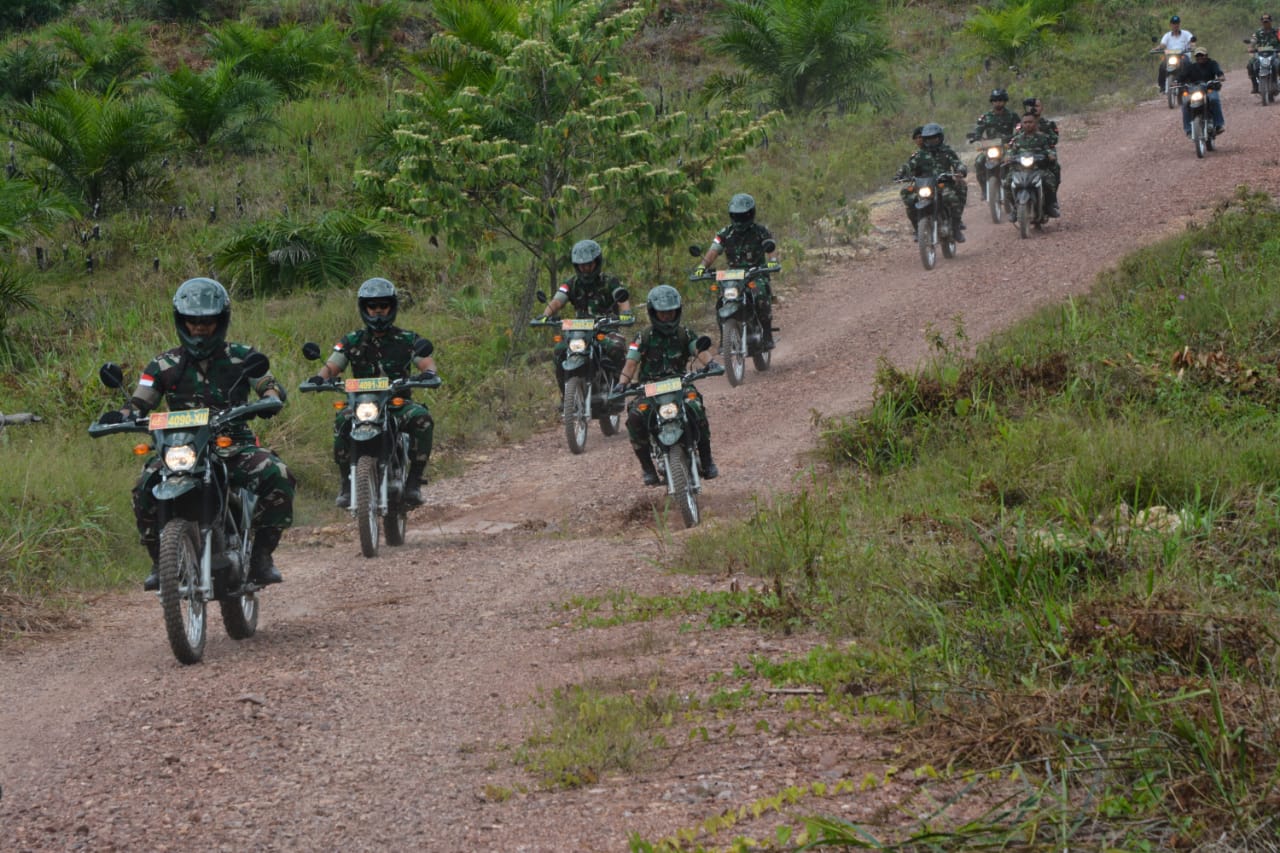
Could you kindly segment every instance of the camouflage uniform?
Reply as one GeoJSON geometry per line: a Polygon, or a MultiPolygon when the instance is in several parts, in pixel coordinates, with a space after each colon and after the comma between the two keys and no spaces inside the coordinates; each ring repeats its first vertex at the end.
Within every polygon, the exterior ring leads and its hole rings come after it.
{"type": "MultiPolygon", "coordinates": [[[[387,377],[394,380],[410,377],[415,371],[414,345],[420,338],[416,333],[392,326],[384,332],[376,333],[362,329],[351,332],[336,343],[327,363],[339,373],[350,364],[354,378],[387,377]]],[[[410,437],[410,464],[420,471],[426,466],[432,450],[434,422],[426,406],[411,399],[411,389],[405,389],[396,395],[407,400],[403,406],[391,409],[392,414],[410,437]]],[[[345,476],[350,464],[349,432],[353,423],[348,412],[341,412],[336,416],[334,426],[333,459],[345,476]]]]}
{"type": "MultiPolygon", "coordinates": [[[[964,166],[959,156],[950,146],[940,144],[933,147],[926,145],[914,152],[899,172],[901,177],[915,177],[937,175],[946,172],[962,172],[964,166]]],[[[956,180],[952,185],[954,193],[948,192],[943,194],[944,201],[950,201],[948,206],[954,218],[959,220],[967,203],[967,184],[961,180],[956,180]]],[[[917,214],[913,203],[908,206],[908,214],[914,228],[917,223],[917,214]]]]}
{"type": "MultiPolygon", "coordinates": [[[[639,383],[684,375],[690,359],[697,355],[697,336],[690,328],[681,326],[675,335],[664,334],[652,327],[641,332],[628,348],[627,360],[640,362],[638,372],[633,378],[639,383]]],[[[648,397],[638,396],[630,403],[627,422],[628,435],[637,456],[643,459],[649,454],[647,416],[639,411],[639,405],[650,401],[648,397]]],[[[705,465],[710,458],[709,446],[710,436],[709,425],[701,395],[695,391],[695,398],[687,402],[697,425],[699,451],[705,465]]]]}
{"type": "MultiPolygon", "coordinates": [[[[1060,138],[1059,130],[1055,121],[1038,116],[1038,133],[1049,138],[1049,145],[1055,149],[1055,158],[1047,163],[1047,169],[1053,174],[1055,187],[1060,187],[1062,182],[1061,169],[1061,164],[1056,158],[1056,147],[1060,138]]],[[[1011,146],[1016,139],[1025,136],[1020,126],[1010,141],[1011,146]]]]}
{"type": "MultiPolygon", "coordinates": [[[[148,364],[133,395],[131,406],[143,415],[155,408],[163,399],[170,411],[206,408],[218,412],[247,402],[249,386],[260,396],[272,388],[284,400],[285,391],[269,372],[256,380],[243,381],[241,365],[254,350],[247,345],[228,343],[217,349],[211,358],[199,362],[187,354],[183,346],[161,353],[148,364]]],[[[226,433],[234,442],[228,449],[215,451],[226,462],[231,485],[251,489],[259,498],[253,525],[255,529],[273,528],[277,531],[291,526],[295,481],[282,460],[272,452],[261,447],[248,425],[241,420],[226,433]]],[[[151,490],[159,481],[160,459],[154,456],[148,459],[133,490],[133,508],[142,543],[155,560],[159,549],[159,532],[155,500],[151,490]]]]}
{"type": "MultiPolygon", "coordinates": [[[[970,141],[986,139],[999,139],[1006,143],[1018,128],[1018,117],[1008,108],[1001,111],[990,110],[979,117],[974,129],[969,135],[970,141]]],[[[975,161],[975,179],[984,193],[986,182],[986,151],[984,147],[979,151],[975,161]]]]}
{"type": "MultiPolygon", "coordinates": [[[[598,272],[590,276],[576,274],[560,284],[556,296],[573,306],[576,316],[582,318],[607,316],[618,318],[620,311],[619,306],[613,295],[617,289],[623,286],[618,276],[602,276],[598,272]]],[[[616,330],[607,335],[604,343],[606,358],[609,364],[611,375],[616,376],[626,357],[626,337],[616,330]]],[[[565,381],[563,362],[569,345],[567,340],[563,340],[553,348],[553,359],[557,381],[563,393],[565,381]]]]}
{"type": "MultiPolygon", "coordinates": [[[[724,254],[729,267],[739,269],[761,266],[767,263],[768,257],[763,247],[764,241],[773,239],[770,230],[762,224],[753,222],[745,224],[732,224],[718,231],[712,242],[711,250],[724,254]]],[[[756,278],[758,297],[756,303],[757,312],[766,334],[766,339],[772,341],[772,296],[770,278],[767,274],[756,278]]]]}
{"type": "MultiPolygon", "coordinates": [[[[1280,35],[1274,27],[1257,29],[1251,38],[1252,46],[1255,50],[1269,48],[1280,51],[1280,35]]],[[[1251,56],[1246,69],[1252,85],[1253,92],[1257,93],[1258,61],[1255,51],[1251,56]]]]}
{"type": "MultiPolygon", "coordinates": [[[[1012,161],[1021,153],[1043,154],[1052,154],[1053,158],[1048,160],[1043,166],[1049,173],[1049,179],[1045,183],[1045,204],[1049,209],[1057,208],[1057,193],[1058,187],[1056,149],[1056,137],[1048,133],[1040,132],[1029,134],[1019,132],[1009,143],[1006,156],[1007,160],[1012,161]]],[[[1006,191],[1012,176],[1011,169],[1006,178],[1006,191]]]]}

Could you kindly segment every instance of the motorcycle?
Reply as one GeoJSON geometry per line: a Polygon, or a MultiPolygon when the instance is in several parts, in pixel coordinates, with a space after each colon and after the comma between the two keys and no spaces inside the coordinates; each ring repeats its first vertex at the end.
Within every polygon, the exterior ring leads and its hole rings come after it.
{"type": "MultiPolygon", "coordinates": [[[[695,393],[694,383],[701,378],[721,375],[726,371],[722,365],[716,365],[629,388],[618,395],[610,395],[614,399],[638,396],[648,397],[648,402],[642,403],[639,410],[644,417],[653,461],[661,481],[665,483],[667,495],[678,500],[685,527],[694,527],[701,521],[698,500],[702,484],[700,473],[701,463],[698,453],[697,419],[688,411],[688,401],[695,393]]],[[[708,336],[698,338],[697,347],[699,352],[709,349],[712,343],[708,336]]]]}
{"type": "Polygon", "coordinates": [[[954,192],[954,184],[959,175],[952,172],[945,172],[938,175],[903,178],[899,180],[908,182],[910,192],[914,194],[914,205],[917,211],[917,239],[921,261],[926,270],[932,270],[936,265],[938,245],[946,259],[955,258],[957,251],[957,243],[953,230],[953,220],[950,212],[944,209],[954,192]]]}
{"type": "Polygon", "coordinates": [[[1189,55],[1184,50],[1155,48],[1150,52],[1156,54],[1163,54],[1161,61],[1165,72],[1164,93],[1166,97],[1168,108],[1173,109],[1179,105],[1180,91],[1180,79],[1189,61],[1189,55]]]}
{"type": "MultiPolygon", "coordinates": [[[[757,301],[760,295],[756,282],[780,271],[780,264],[766,264],[761,266],[709,271],[701,275],[690,275],[689,281],[715,281],[709,288],[718,294],[716,306],[721,332],[721,351],[725,359],[729,384],[735,387],[741,385],[745,378],[745,361],[749,356],[759,372],[767,371],[771,364],[772,350],[765,348],[765,330],[757,308],[757,301]]],[[[774,240],[765,240],[762,247],[767,255],[777,249],[774,240]]],[[[705,253],[699,246],[689,246],[690,254],[700,259],[705,253]]]]}
{"type": "MultiPolygon", "coordinates": [[[[569,319],[537,318],[529,321],[531,326],[560,328],[560,334],[555,336],[554,342],[568,341],[561,365],[565,379],[563,394],[563,420],[566,438],[570,450],[574,455],[584,453],[591,419],[597,419],[602,434],[609,437],[619,433],[622,423],[622,410],[606,400],[611,388],[618,378],[622,365],[613,363],[608,359],[605,343],[610,333],[618,329],[634,325],[634,318],[628,315],[617,318],[606,316],[569,319]]],[[[626,302],[630,295],[623,291],[614,298],[619,302],[626,302]]],[[[546,300],[545,294],[537,292],[541,302],[546,300]]]]}
{"type": "Polygon", "coordinates": [[[1204,158],[1206,151],[1214,151],[1216,132],[1210,104],[1210,93],[1221,89],[1222,82],[1217,80],[1204,83],[1191,84],[1183,87],[1187,105],[1191,118],[1191,139],[1195,148],[1197,158],[1204,158]]]}
{"type": "Polygon", "coordinates": [[[1013,170],[1010,176],[1009,203],[1016,215],[1010,217],[1015,220],[1021,238],[1027,238],[1030,228],[1040,229],[1049,218],[1046,211],[1044,184],[1046,173],[1047,156],[1043,154],[1021,153],[1013,163],[1013,170]]]}
{"type": "MultiPolygon", "coordinates": [[[[217,413],[207,408],[159,412],[111,424],[93,423],[87,429],[92,438],[119,433],[150,433],[151,445],[140,452],[153,449],[160,461],[159,481],[153,488],[160,528],[158,561],[159,591],[167,637],[174,656],[183,664],[196,664],[202,659],[207,637],[207,604],[218,601],[224,626],[231,639],[242,640],[255,635],[259,616],[258,586],[249,577],[254,534],[252,523],[257,496],[247,488],[231,486],[222,450],[233,443],[224,433],[239,421],[279,410],[285,404],[277,398],[264,398],[217,413]]],[[[259,378],[270,369],[267,356],[255,352],[244,362],[242,380],[259,378]]],[[[124,390],[123,370],[110,362],[100,367],[99,378],[106,387],[124,390]]]]}
{"type": "Polygon", "coordinates": [[[978,140],[972,137],[971,142],[977,141],[981,142],[979,159],[975,159],[975,172],[984,176],[982,187],[984,199],[988,205],[992,222],[998,224],[1003,220],[1005,210],[1008,205],[1004,190],[1005,169],[1003,161],[1008,139],[996,139],[978,140]],[[985,161],[980,159],[985,154],[985,161]]]}
{"type": "MultiPolygon", "coordinates": [[[[351,498],[348,508],[357,522],[362,555],[367,558],[376,557],[380,546],[380,520],[388,545],[399,546],[405,542],[408,512],[412,507],[402,499],[410,463],[410,437],[393,414],[408,401],[402,392],[415,388],[439,388],[443,381],[437,376],[427,380],[379,377],[331,379],[323,383],[304,382],[298,387],[301,392],[333,392],[347,396],[341,413],[352,423],[348,434],[350,466],[349,473],[351,498]]],[[[311,341],[303,345],[303,357],[312,361],[321,357],[320,347],[311,341]]],[[[416,357],[425,358],[434,350],[429,342],[420,339],[413,350],[416,357]]]]}
{"type": "MultiPolygon", "coordinates": [[[[1257,88],[1263,106],[1267,106],[1275,100],[1280,89],[1280,60],[1275,49],[1270,47],[1262,47],[1254,51],[1255,55],[1257,88]]],[[[1252,44],[1251,40],[1246,39],[1245,43],[1252,44]]]]}

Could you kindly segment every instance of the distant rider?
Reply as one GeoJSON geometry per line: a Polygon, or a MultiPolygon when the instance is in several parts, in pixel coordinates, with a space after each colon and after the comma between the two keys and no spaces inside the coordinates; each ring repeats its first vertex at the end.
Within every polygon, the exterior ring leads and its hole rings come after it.
{"type": "MultiPolygon", "coordinates": [[[[1043,165],[1046,175],[1043,185],[1044,193],[1045,215],[1052,218],[1060,217],[1058,202],[1058,183],[1052,168],[1057,162],[1056,141],[1051,135],[1040,130],[1038,117],[1034,113],[1028,112],[1022,118],[1020,130],[1011,140],[1006,153],[1006,163],[1013,163],[1022,154],[1044,155],[1046,160],[1043,165]]],[[[1013,170],[1009,169],[1005,181],[1011,183],[1013,170]]],[[[1016,209],[1010,213],[1010,220],[1016,222],[1016,209]]],[[[1009,195],[1012,195],[1010,187],[1006,186],[1009,195]]]]}
{"type": "MultiPolygon", "coordinates": [[[[1191,32],[1182,29],[1179,15],[1173,15],[1170,19],[1170,30],[1163,35],[1154,52],[1177,51],[1183,54],[1182,61],[1182,72],[1187,68],[1186,55],[1197,40],[1191,32]]],[[[1164,92],[1167,73],[1167,62],[1161,61],[1158,68],[1157,88],[1159,92],[1164,92]]]]}
{"type": "MultiPolygon", "coordinates": [[[[603,261],[602,249],[596,241],[587,239],[576,242],[571,251],[571,259],[575,274],[560,284],[555,294],[545,308],[542,317],[549,319],[554,317],[568,304],[572,304],[577,317],[584,318],[630,316],[632,308],[629,299],[618,299],[625,291],[619,278],[613,275],[605,276],[602,271],[603,261]]],[[[625,359],[627,341],[625,337],[616,330],[608,334],[604,342],[606,356],[614,376],[625,359]]],[[[569,345],[568,340],[563,340],[553,348],[553,359],[556,378],[562,394],[566,380],[562,364],[569,345]]]]}
{"type": "MultiPolygon", "coordinates": [[[[1007,90],[999,88],[992,91],[988,98],[992,109],[978,117],[975,127],[967,136],[969,142],[985,139],[997,139],[1006,144],[1017,128],[1018,118],[1016,114],[1007,108],[1009,97],[1007,90]]],[[[978,154],[975,160],[974,176],[986,201],[987,161],[985,146],[978,154]]]]}
{"type": "MultiPolygon", "coordinates": [[[[955,192],[944,192],[942,201],[948,206],[954,225],[952,231],[956,242],[965,242],[963,231],[965,227],[962,218],[967,199],[967,186],[964,180],[967,168],[953,149],[945,144],[943,126],[931,122],[922,127],[922,144],[898,172],[899,177],[915,177],[934,176],[949,172],[956,176],[952,186],[955,192]]],[[[918,220],[913,205],[907,211],[914,227],[918,220]]]]}
{"type": "MultiPolygon", "coordinates": [[[[1207,49],[1203,47],[1196,47],[1193,52],[1195,60],[1183,76],[1183,83],[1187,85],[1225,80],[1225,75],[1219,63],[1209,57],[1207,49]]],[[[1220,93],[1212,89],[1207,92],[1208,102],[1216,134],[1222,134],[1225,129],[1220,93]]],[[[1183,98],[1182,115],[1184,131],[1189,139],[1191,135],[1191,115],[1188,98],[1183,98]]]]}
{"type": "MultiPolygon", "coordinates": [[[[695,277],[704,274],[713,266],[719,254],[725,253],[728,265],[732,268],[748,268],[778,263],[778,252],[776,246],[772,253],[766,253],[763,243],[773,237],[768,228],[756,221],[756,201],[748,193],[738,193],[731,197],[728,210],[732,224],[717,232],[698,267],[694,271],[695,277]]],[[[764,333],[763,348],[771,351],[775,346],[773,330],[771,278],[766,274],[755,279],[760,296],[755,305],[764,333]]]]}
{"type": "Polygon", "coordinates": [[[1247,68],[1251,84],[1251,94],[1259,94],[1258,79],[1258,67],[1257,50],[1264,49],[1280,50],[1280,37],[1273,25],[1271,13],[1262,13],[1260,20],[1260,28],[1256,30],[1249,41],[1251,55],[1247,68]]]}
{"type": "MultiPolygon", "coordinates": [[[[185,280],[173,297],[173,320],[181,345],[156,356],[144,370],[128,405],[119,411],[109,411],[100,417],[99,423],[118,423],[152,412],[163,400],[169,411],[209,408],[214,414],[247,403],[250,388],[262,398],[286,399],[285,389],[269,372],[256,379],[246,379],[241,365],[256,351],[248,345],[225,342],[231,311],[230,299],[223,285],[207,277],[185,280]]],[[[254,537],[250,565],[250,579],[261,586],[282,581],[272,559],[283,530],[291,526],[296,482],[278,455],[260,446],[249,425],[239,422],[225,433],[233,445],[217,452],[227,465],[231,486],[248,488],[259,498],[253,519],[254,537]]],[[[133,508],[140,537],[152,560],[151,572],[144,582],[145,591],[159,589],[158,567],[160,531],[153,488],[159,481],[161,460],[153,456],[147,461],[133,491],[133,508]]],[[[275,413],[262,413],[258,417],[270,417],[275,413]]]]}
{"type": "MultiPolygon", "coordinates": [[[[621,393],[632,381],[646,382],[684,375],[691,359],[704,368],[715,365],[709,351],[697,352],[697,334],[689,327],[681,325],[682,301],[679,291],[669,285],[663,284],[655,287],[647,294],[646,305],[651,327],[638,335],[629,347],[626,361],[614,393],[621,393]]],[[[649,448],[647,418],[641,407],[652,402],[640,395],[634,399],[629,407],[627,427],[633,450],[642,467],[644,485],[657,485],[659,480],[649,448]]],[[[712,459],[709,426],[702,397],[697,391],[688,403],[696,421],[698,454],[700,458],[702,478],[710,480],[718,476],[718,468],[712,459]]]]}
{"type": "MultiPolygon", "coordinates": [[[[398,296],[395,286],[386,278],[374,277],[362,283],[357,294],[357,307],[365,328],[351,332],[335,343],[327,361],[309,381],[314,384],[326,382],[338,376],[350,365],[354,378],[386,377],[392,380],[411,377],[423,381],[436,377],[436,365],[432,356],[417,357],[414,350],[420,335],[394,325],[398,310],[398,296]]],[[[410,388],[396,393],[407,402],[391,412],[410,437],[410,465],[404,488],[403,500],[407,505],[416,506],[422,504],[421,487],[424,473],[432,451],[434,422],[426,406],[411,399],[410,388]]],[[[340,491],[334,503],[343,508],[350,504],[350,448],[348,440],[352,424],[350,416],[339,411],[334,424],[333,457],[340,473],[340,491]]]]}

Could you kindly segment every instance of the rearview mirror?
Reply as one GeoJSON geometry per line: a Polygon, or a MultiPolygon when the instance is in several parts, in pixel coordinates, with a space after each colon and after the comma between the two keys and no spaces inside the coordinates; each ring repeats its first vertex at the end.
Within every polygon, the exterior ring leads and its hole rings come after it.
{"type": "Polygon", "coordinates": [[[305,342],[302,348],[302,353],[305,359],[312,361],[318,359],[321,354],[320,346],[314,342],[305,342]]]}
{"type": "Polygon", "coordinates": [[[123,388],[123,372],[121,367],[114,363],[105,363],[100,367],[99,376],[101,383],[108,388],[123,388]]]}
{"type": "Polygon", "coordinates": [[[266,374],[270,368],[270,362],[267,356],[260,352],[255,351],[248,356],[245,360],[242,367],[244,375],[252,379],[256,379],[266,374]]]}
{"type": "Polygon", "coordinates": [[[704,335],[697,338],[695,346],[698,353],[704,352],[710,349],[712,345],[712,339],[708,336],[704,335]]]}

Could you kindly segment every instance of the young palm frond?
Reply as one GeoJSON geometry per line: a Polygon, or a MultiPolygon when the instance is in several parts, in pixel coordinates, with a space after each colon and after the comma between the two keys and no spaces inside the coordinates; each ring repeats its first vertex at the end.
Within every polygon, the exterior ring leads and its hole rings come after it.
{"type": "Polygon", "coordinates": [[[245,150],[261,130],[273,123],[273,111],[280,99],[280,92],[270,81],[256,74],[238,72],[233,63],[220,63],[202,73],[197,73],[184,65],[156,83],[156,91],[170,103],[172,122],[175,132],[200,148],[216,145],[236,150],[245,150]]]}

